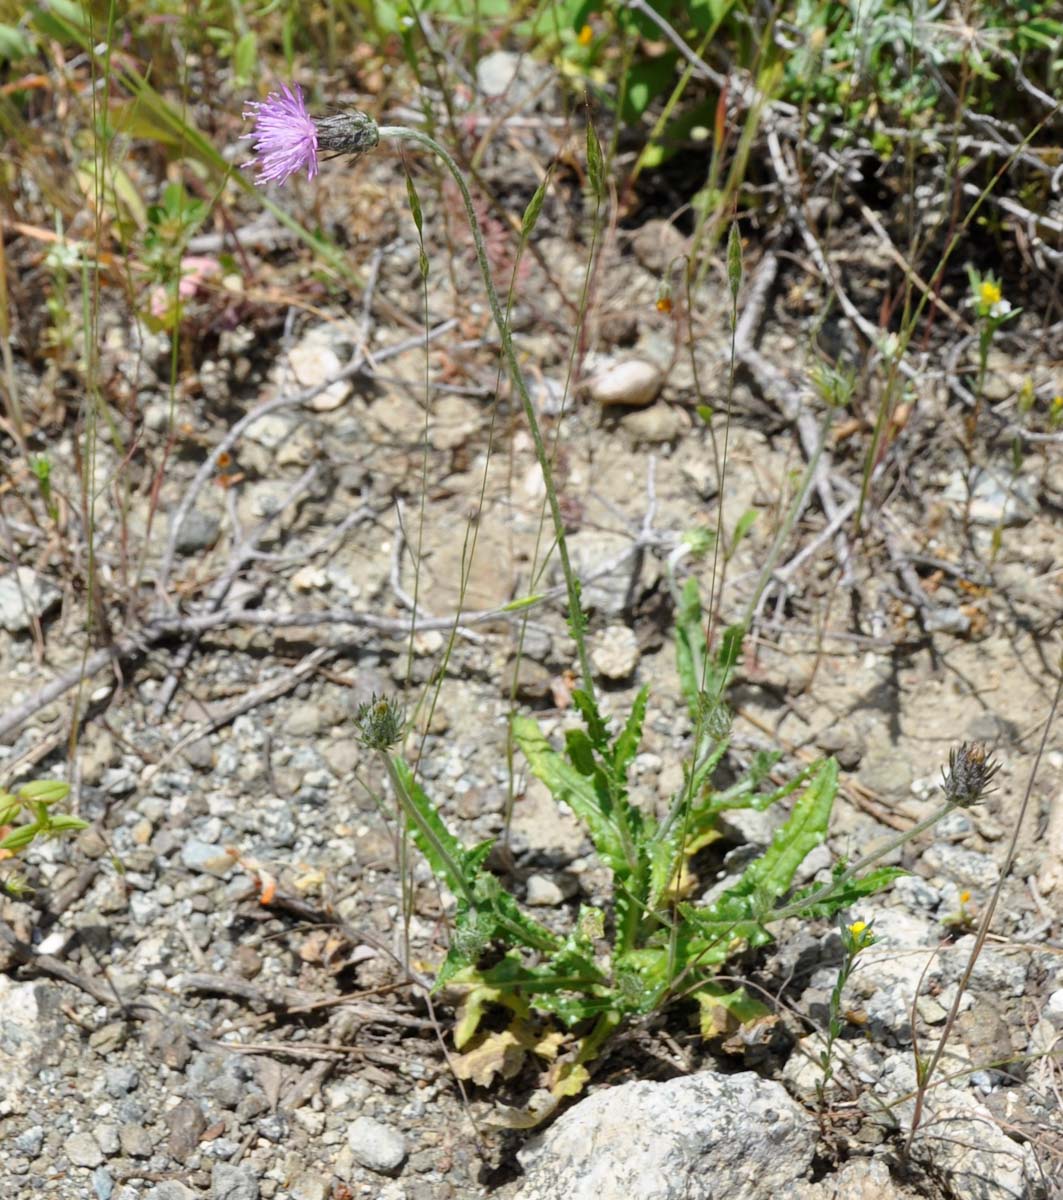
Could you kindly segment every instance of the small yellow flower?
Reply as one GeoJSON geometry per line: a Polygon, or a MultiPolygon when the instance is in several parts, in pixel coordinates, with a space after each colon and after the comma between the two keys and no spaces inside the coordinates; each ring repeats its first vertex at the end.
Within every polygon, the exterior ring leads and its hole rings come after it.
{"type": "Polygon", "coordinates": [[[982,281],[979,287],[979,297],[982,305],[989,308],[1000,303],[1002,296],[1001,286],[990,278],[982,281]]]}
{"type": "Polygon", "coordinates": [[[866,922],[858,920],[848,926],[849,932],[857,937],[863,933],[867,928],[866,922]]]}
{"type": "Polygon", "coordinates": [[[594,34],[592,27],[588,24],[584,24],[577,35],[578,44],[583,47],[588,46],[592,41],[594,34]]]}
{"type": "Polygon", "coordinates": [[[971,893],[965,890],[961,892],[959,898],[961,905],[965,905],[970,901],[971,897],[971,893]]]}
{"type": "Polygon", "coordinates": [[[1055,412],[1063,411],[1063,394],[1055,395],[1051,402],[1051,409],[1055,412]]]}

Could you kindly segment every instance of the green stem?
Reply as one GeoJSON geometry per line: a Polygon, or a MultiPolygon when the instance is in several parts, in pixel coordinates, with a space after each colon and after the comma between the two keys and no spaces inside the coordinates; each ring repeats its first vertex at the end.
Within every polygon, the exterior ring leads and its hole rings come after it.
{"type": "Polygon", "coordinates": [[[536,413],[514,350],[511,333],[494,285],[483,239],[467,185],[455,160],[435,139],[418,130],[404,127],[382,126],[378,131],[381,138],[416,142],[438,156],[446,167],[461,192],[468,222],[474,241],[476,255],[494,321],[498,330],[511,380],[519,395],[533,440],[549,503],[559,557],[568,595],[570,624],[577,647],[584,690],[593,701],[595,696],[592,672],[582,627],[582,608],[579,582],[571,566],[561,512],[551,466],[536,413]]]}

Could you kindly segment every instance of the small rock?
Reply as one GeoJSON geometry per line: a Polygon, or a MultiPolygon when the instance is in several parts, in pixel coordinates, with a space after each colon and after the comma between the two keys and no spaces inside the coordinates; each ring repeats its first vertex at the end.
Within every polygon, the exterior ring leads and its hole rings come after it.
{"type": "Polygon", "coordinates": [[[911,1146],[911,1157],[941,1180],[949,1195],[961,1196],[968,1200],[1022,1200],[1038,1191],[1038,1169],[1036,1157],[1030,1144],[1020,1145],[999,1128],[990,1111],[973,1099],[951,1088],[931,1093],[923,1123],[911,1146]]]}
{"type": "Polygon", "coordinates": [[[107,1169],[101,1166],[94,1170],[91,1178],[96,1200],[111,1200],[114,1190],[114,1181],[107,1169]]]}
{"type": "Polygon", "coordinates": [[[327,572],[315,564],[307,564],[295,572],[291,578],[290,583],[291,591],[304,593],[324,590],[331,585],[327,572]]]}
{"type": "Polygon", "coordinates": [[[245,979],[252,979],[258,975],[262,968],[262,959],[253,946],[243,943],[235,949],[232,958],[232,968],[237,975],[245,979]]]}
{"type": "Polygon", "coordinates": [[[592,662],[602,678],[612,681],[622,681],[630,678],[638,665],[640,654],[637,637],[633,630],[623,625],[610,625],[595,638],[591,653],[592,662]]]}
{"type": "Polygon", "coordinates": [[[120,1148],[120,1138],[117,1126],[109,1122],[102,1122],[93,1129],[93,1135],[105,1156],[109,1157],[118,1153],[120,1148]]]}
{"type": "Polygon", "coordinates": [[[215,764],[215,748],[208,738],[200,738],[184,747],[180,754],[189,765],[198,770],[211,770],[215,764]]]}
{"type": "Polygon", "coordinates": [[[932,609],[925,614],[924,622],[926,630],[930,633],[938,632],[949,633],[961,636],[969,632],[971,627],[971,618],[957,606],[946,606],[932,609]]]}
{"type": "Polygon", "coordinates": [[[348,1143],[355,1158],[362,1166],[382,1174],[395,1174],[407,1157],[407,1148],[405,1138],[392,1128],[372,1118],[363,1116],[355,1120],[348,1130],[348,1143]]]}
{"type": "Polygon", "coordinates": [[[285,725],[286,732],[292,736],[312,736],[320,731],[322,724],[322,716],[320,708],[316,705],[311,703],[299,703],[289,712],[285,725]]]}
{"type": "Polygon", "coordinates": [[[606,366],[591,377],[585,384],[586,391],[590,398],[603,408],[617,406],[643,408],[653,403],[661,389],[664,379],[663,372],[654,364],[641,359],[627,359],[606,366]]]}
{"type": "Polygon", "coordinates": [[[183,1070],[192,1054],[187,1033],[182,1024],[176,1022],[151,1019],[143,1026],[143,1043],[145,1052],[152,1061],[157,1061],[174,1070],[183,1070]]]}
{"type": "Polygon", "coordinates": [[[197,1193],[184,1184],[174,1180],[168,1180],[158,1185],[147,1193],[146,1200],[198,1200],[197,1193]]]}
{"type": "Polygon", "coordinates": [[[166,1113],[163,1119],[169,1131],[167,1146],[169,1154],[179,1161],[184,1161],[197,1149],[201,1136],[207,1128],[207,1121],[197,1101],[185,1099],[166,1113]]]}
{"type": "Polygon", "coordinates": [[[30,630],[33,618],[39,618],[47,614],[60,601],[61,593],[58,588],[43,576],[24,566],[20,566],[0,577],[0,626],[12,633],[30,630]]]}
{"type": "Polygon", "coordinates": [[[194,508],[187,513],[178,530],[174,548],[179,554],[190,555],[209,549],[217,540],[220,530],[220,521],[218,517],[194,508]]]}
{"type": "Polygon", "coordinates": [[[476,66],[476,80],[480,92],[488,98],[504,96],[515,108],[522,108],[538,94],[544,77],[544,68],[529,56],[499,49],[479,59],[476,66]]]}
{"type": "Polygon", "coordinates": [[[846,721],[840,721],[830,725],[816,736],[816,743],[825,753],[833,755],[844,769],[851,770],[859,766],[864,750],[862,740],[851,724],[846,721]]]}
{"type": "Polygon", "coordinates": [[[129,1156],[139,1158],[146,1158],[152,1155],[154,1147],[154,1140],[145,1128],[138,1124],[125,1124],[120,1129],[119,1136],[122,1152],[129,1156]]]}
{"type": "Polygon", "coordinates": [[[232,867],[236,857],[224,848],[216,844],[202,842],[196,839],[190,839],[181,848],[181,859],[185,867],[194,872],[211,874],[223,878],[232,867]]]}
{"type": "Polygon", "coordinates": [[[64,1143],[64,1150],[71,1163],[76,1166],[91,1168],[101,1165],[103,1159],[103,1152],[93,1136],[88,1132],[72,1134],[64,1143]]]}
{"type": "Polygon", "coordinates": [[[271,450],[276,450],[291,438],[299,426],[297,418],[291,414],[277,413],[270,413],[253,422],[247,429],[243,436],[248,440],[271,450]]]}
{"type": "Polygon", "coordinates": [[[309,1171],[304,1171],[295,1178],[290,1187],[291,1200],[328,1200],[329,1186],[326,1180],[319,1175],[309,1171]]]}
{"type": "Polygon", "coordinates": [[[565,898],[563,891],[555,881],[546,875],[537,873],[529,876],[526,882],[526,889],[525,902],[529,907],[554,907],[563,903],[565,898]]]}
{"type": "Polygon", "coordinates": [[[432,410],[429,427],[429,444],[438,451],[455,449],[467,443],[483,425],[484,413],[480,406],[465,398],[454,395],[446,395],[435,403],[432,410]]]}
{"type": "Polygon", "coordinates": [[[14,1145],[18,1152],[32,1159],[38,1155],[43,1144],[44,1136],[43,1126],[37,1125],[25,1130],[14,1138],[14,1145]]]}
{"type": "Polygon", "coordinates": [[[640,411],[627,413],[621,419],[621,426],[633,439],[637,444],[658,445],[673,442],[689,431],[691,424],[688,414],[682,409],[663,403],[657,403],[640,411]]]}
{"type": "MultiPolygon", "coordinates": [[[[1033,483],[1025,476],[998,475],[977,467],[973,473],[970,491],[970,520],[975,524],[992,527],[1012,527],[1026,524],[1039,511],[1033,483]]],[[[944,497],[958,507],[966,509],[968,498],[968,486],[964,472],[955,472],[944,492],[944,497]]]]}
{"type": "Polygon", "coordinates": [[[685,481],[691,485],[701,500],[712,500],[718,493],[718,477],[713,463],[707,458],[699,457],[681,465],[681,472],[685,481]]]}
{"type": "Polygon", "coordinates": [[[350,379],[336,379],[342,369],[340,358],[330,343],[331,335],[327,329],[317,328],[308,331],[297,345],[293,347],[288,356],[288,364],[301,388],[312,388],[327,385],[309,401],[310,407],[319,412],[333,411],[343,405],[354,389],[350,379]]]}
{"type": "Polygon", "coordinates": [[[525,657],[511,659],[504,670],[502,677],[502,691],[508,695],[514,690],[514,678],[516,683],[515,694],[517,699],[532,703],[536,703],[551,700],[553,696],[553,675],[547,668],[525,657]]]}
{"type": "Polygon", "coordinates": [[[687,240],[672,222],[662,219],[651,219],[638,229],[632,239],[632,248],[639,263],[654,276],[663,276],[686,251],[687,240]]]}
{"type": "Polygon", "coordinates": [[[216,1163],[212,1169],[211,1200],[259,1200],[259,1183],[250,1169],[223,1163],[216,1163]]]}

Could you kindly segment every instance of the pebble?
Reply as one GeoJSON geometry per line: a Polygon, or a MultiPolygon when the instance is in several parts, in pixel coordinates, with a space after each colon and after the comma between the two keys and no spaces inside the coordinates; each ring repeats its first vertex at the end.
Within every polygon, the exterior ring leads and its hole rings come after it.
{"type": "Polygon", "coordinates": [[[349,379],[335,379],[342,369],[342,364],[336,352],[327,342],[328,333],[319,328],[308,331],[299,344],[293,347],[288,356],[288,364],[299,385],[304,389],[329,384],[309,401],[310,407],[317,412],[333,411],[343,405],[351,394],[353,386],[349,379]]]}
{"type": "Polygon", "coordinates": [[[114,1181],[109,1172],[102,1165],[94,1170],[91,1178],[95,1195],[98,1200],[111,1200],[114,1189],[114,1181]]]}
{"type": "Polygon", "coordinates": [[[258,1200],[260,1194],[258,1181],[250,1169],[223,1163],[216,1163],[212,1169],[211,1200],[258,1200]]]}
{"type": "MultiPolygon", "coordinates": [[[[1001,525],[1006,528],[1024,525],[1037,513],[1038,507],[1034,487],[1029,479],[1024,476],[997,475],[978,467],[975,472],[970,492],[970,519],[972,523],[990,527],[1001,525]]],[[[967,507],[968,489],[966,477],[962,471],[957,471],[952,476],[943,494],[945,498],[961,509],[967,507]]]]}
{"type": "Polygon", "coordinates": [[[101,1122],[92,1131],[95,1138],[105,1156],[109,1157],[118,1153],[120,1146],[119,1130],[117,1126],[109,1122],[101,1122]]]}
{"type": "Polygon", "coordinates": [[[292,1200],[327,1200],[329,1187],[328,1183],[321,1176],[309,1171],[304,1171],[293,1180],[290,1190],[292,1200]]]}
{"type": "Polygon", "coordinates": [[[47,579],[25,566],[20,566],[0,578],[0,626],[13,633],[28,631],[31,627],[32,619],[44,616],[59,602],[61,594],[58,588],[47,579]]]}
{"type": "Polygon", "coordinates": [[[184,1161],[197,1149],[201,1136],[207,1128],[207,1121],[198,1102],[186,1098],[166,1113],[163,1119],[169,1131],[167,1142],[167,1148],[170,1155],[179,1161],[184,1161]]]}
{"type": "Polygon", "coordinates": [[[595,638],[591,653],[592,662],[602,678],[612,681],[622,681],[631,677],[639,662],[640,652],[636,636],[633,630],[623,625],[610,625],[595,638]]]}
{"type": "Polygon", "coordinates": [[[654,276],[662,276],[669,270],[674,262],[684,254],[687,244],[687,240],[671,221],[660,219],[651,219],[642,224],[632,238],[632,248],[639,263],[654,276]]]}
{"type": "Polygon", "coordinates": [[[621,419],[621,426],[637,444],[658,445],[673,442],[688,432],[691,427],[690,418],[684,410],[665,403],[659,403],[638,411],[626,413],[621,419]]]}
{"type": "Polygon", "coordinates": [[[168,1180],[151,1189],[147,1194],[146,1200],[198,1200],[197,1194],[185,1184],[174,1180],[168,1180]]]}
{"type": "Polygon", "coordinates": [[[294,706],[289,713],[285,725],[286,732],[292,736],[312,736],[320,731],[322,724],[322,715],[319,706],[311,703],[301,703],[294,706]]]}
{"type": "Polygon", "coordinates": [[[437,450],[449,450],[458,448],[468,442],[483,424],[484,413],[480,406],[460,396],[446,395],[436,402],[432,410],[429,428],[429,444],[437,450]]]}
{"type": "Polygon", "coordinates": [[[553,696],[552,688],[554,676],[547,668],[525,657],[510,659],[502,674],[501,686],[503,694],[509,694],[513,689],[515,677],[516,683],[515,694],[517,699],[533,703],[551,700],[553,696]]]}
{"type": "Polygon", "coordinates": [[[851,724],[845,721],[840,721],[829,726],[816,736],[816,743],[825,753],[833,755],[844,769],[851,770],[858,766],[863,756],[864,748],[862,741],[851,724]]]}
{"type": "Polygon", "coordinates": [[[601,407],[628,407],[643,408],[653,403],[660,391],[664,381],[663,372],[654,364],[641,359],[627,359],[607,365],[593,375],[585,384],[588,396],[601,407]]]}
{"type": "Polygon", "coordinates": [[[91,1168],[101,1165],[103,1159],[103,1152],[92,1134],[85,1132],[71,1135],[64,1144],[64,1150],[71,1163],[76,1166],[91,1168]]]}
{"type": "Polygon", "coordinates": [[[14,1144],[19,1153],[23,1154],[30,1158],[35,1158],[39,1153],[43,1144],[44,1132],[42,1125],[32,1126],[16,1136],[14,1140],[14,1144]]]}
{"type": "Polygon", "coordinates": [[[151,1156],[154,1148],[154,1140],[145,1128],[138,1124],[126,1124],[121,1127],[118,1135],[123,1153],[136,1158],[146,1158],[151,1156]]]}
{"type": "Polygon", "coordinates": [[[175,542],[175,549],[180,555],[191,555],[209,549],[217,540],[220,530],[220,521],[218,517],[194,508],[187,513],[178,530],[175,542]]]}
{"type": "Polygon", "coordinates": [[[392,1174],[398,1171],[407,1156],[407,1145],[404,1137],[398,1132],[374,1118],[362,1116],[356,1119],[348,1130],[348,1144],[356,1160],[366,1168],[382,1174],[392,1174]]]}
{"type": "Polygon", "coordinates": [[[228,873],[235,861],[234,856],[230,854],[220,845],[202,842],[196,839],[189,839],[181,849],[181,860],[185,867],[192,871],[223,877],[228,873]]]}
{"type": "Polygon", "coordinates": [[[527,878],[525,901],[529,907],[554,907],[562,904],[565,898],[562,890],[556,882],[548,876],[536,873],[527,878]]]}

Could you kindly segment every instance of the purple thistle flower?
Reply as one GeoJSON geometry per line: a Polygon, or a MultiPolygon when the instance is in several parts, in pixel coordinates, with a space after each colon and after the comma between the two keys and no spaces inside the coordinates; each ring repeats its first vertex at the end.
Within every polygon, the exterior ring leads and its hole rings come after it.
{"type": "Polygon", "coordinates": [[[305,168],[309,181],[318,173],[318,140],[316,127],[306,108],[300,86],[296,84],[293,90],[282,84],[281,92],[270,93],[265,101],[248,103],[243,114],[245,119],[254,120],[254,129],[244,137],[252,139],[255,156],[247,166],[257,166],[258,172],[255,181],[259,185],[272,181],[282,184],[294,173],[305,168]]]}

